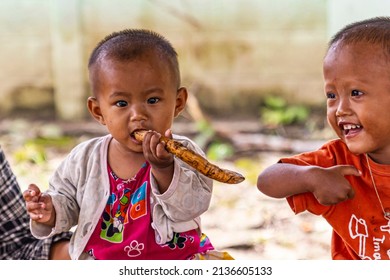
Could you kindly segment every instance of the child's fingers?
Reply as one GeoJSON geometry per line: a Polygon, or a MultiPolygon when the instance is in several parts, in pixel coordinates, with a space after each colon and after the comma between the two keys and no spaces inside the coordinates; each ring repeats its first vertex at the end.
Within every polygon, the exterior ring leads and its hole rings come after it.
{"type": "Polygon", "coordinates": [[[337,165],[339,166],[334,166],[333,168],[338,170],[341,174],[345,176],[348,175],[357,176],[361,176],[361,174],[359,170],[355,167],[351,165],[337,165]]]}
{"type": "Polygon", "coordinates": [[[152,151],[154,151],[156,146],[160,144],[160,142],[161,134],[154,132],[152,134],[151,132],[150,143],[150,147],[152,151]]]}
{"type": "Polygon", "coordinates": [[[35,213],[29,212],[30,219],[35,221],[39,221],[40,220],[43,218],[43,214],[41,213],[35,213]]]}
{"type": "Polygon", "coordinates": [[[27,190],[26,190],[22,193],[23,197],[26,202],[30,201],[34,201],[37,202],[41,193],[40,192],[39,188],[35,185],[34,184],[30,184],[27,190]]]}
{"type": "Polygon", "coordinates": [[[23,196],[26,201],[32,200],[33,197],[39,197],[41,194],[40,189],[35,184],[31,184],[27,187],[29,188],[23,192],[23,196]]]}
{"type": "Polygon", "coordinates": [[[164,135],[165,135],[165,137],[172,139],[172,130],[171,129],[167,129],[164,135]]]}
{"type": "Polygon", "coordinates": [[[34,212],[41,211],[45,208],[45,204],[41,202],[27,202],[26,205],[26,210],[29,212],[34,212]]]}
{"type": "Polygon", "coordinates": [[[31,192],[30,190],[25,190],[22,194],[24,199],[26,202],[31,201],[32,197],[34,196],[31,192]]]}
{"type": "Polygon", "coordinates": [[[353,188],[351,188],[348,193],[347,196],[348,199],[350,199],[354,198],[355,194],[355,192],[353,188]]]}
{"type": "MultiPolygon", "coordinates": [[[[361,171],[359,170],[355,167],[351,165],[340,165],[335,167],[339,169],[339,170],[343,176],[361,176],[361,171]]],[[[345,199],[350,199],[354,198],[355,194],[355,192],[352,186],[351,186],[347,194],[347,198],[345,199]]]]}
{"type": "Polygon", "coordinates": [[[28,187],[28,189],[30,192],[34,192],[36,195],[40,195],[40,193],[41,193],[39,188],[38,186],[34,184],[30,184],[28,187]]]}
{"type": "Polygon", "coordinates": [[[31,219],[36,221],[43,218],[42,210],[45,208],[45,204],[43,203],[30,202],[26,203],[26,209],[31,219]]]}

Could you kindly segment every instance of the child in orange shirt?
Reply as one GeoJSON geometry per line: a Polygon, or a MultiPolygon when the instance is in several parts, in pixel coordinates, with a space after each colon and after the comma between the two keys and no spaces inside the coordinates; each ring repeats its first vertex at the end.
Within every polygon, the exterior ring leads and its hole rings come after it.
{"type": "Polygon", "coordinates": [[[333,233],[331,247],[332,259],[390,259],[390,18],[382,17],[369,19],[351,24],[340,30],[331,40],[323,63],[324,85],[327,102],[327,120],[340,139],[330,141],[318,150],[280,159],[280,162],[269,167],[259,175],[257,186],[262,193],[277,198],[286,198],[291,208],[296,214],[306,211],[323,216],[333,228],[333,233]]]}

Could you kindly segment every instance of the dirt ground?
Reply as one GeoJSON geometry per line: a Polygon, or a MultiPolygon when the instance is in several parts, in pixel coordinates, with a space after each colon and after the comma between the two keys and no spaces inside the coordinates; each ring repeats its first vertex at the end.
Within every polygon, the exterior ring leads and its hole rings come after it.
{"type": "MultiPolygon", "coordinates": [[[[202,216],[203,230],[210,238],[215,247],[220,250],[228,251],[235,259],[244,260],[291,260],[304,259],[323,260],[330,259],[330,245],[331,231],[329,226],[322,218],[306,213],[295,216],[284,199],[279,200],[266,197],[257,190],[255,180],[258,173],[268,165],[277,161],[283,154],[279,152],[256,152],[251,153],[252,164],[250,168],[240,167],[228,161],[220,162],[213,162],[222,167],[237,171],[248,177],[245,181],[236,185],[231,185],[215,182],[213,196],[209,210],[202,216]]],[[[82,122],[74,124],[45,121],[35,121],[23,119],[3,119],[0,123],[0,144],[5,151],[20,184],[22,189],[32,182],[44,185],[53,170],[60,162],[75,143],[66,141],[59,147],[51,148],[50,144],[45,150],[46,158],[44,162],[39,162],[39,150],[28,144],[28,139],[33,139],[39,136],[61,136],[66,140],[65,135],[70,134],[77,137],[77,142],[106,133],[104,129],[92,122],[82,122]]]]}

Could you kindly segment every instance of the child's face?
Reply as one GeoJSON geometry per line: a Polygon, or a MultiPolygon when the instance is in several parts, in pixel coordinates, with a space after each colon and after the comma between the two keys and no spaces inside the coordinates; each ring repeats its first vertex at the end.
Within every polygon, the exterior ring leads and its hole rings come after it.
{"type": "Polygon", "coordinates": [[[88,107],[93,116],[101,123],[106,126],[113,137],[126,148],[132,151],[138,152],[142,152],[142,147],[140,143],[136,141],[132,135],[134,131],[141,129],[152,130],[156,131],[164,135],[165,131],[170,128],[175,117],[184,109],[187,97],[187,92],[185,88],[177,89],[177,85],[172,77],[170,69],[167,64],[160,59],[153,53],[150,52],[142,57],[131,61],[121,62],[115,60],[105,59],[97,67],[90,69],[90,77],[93,93],[96,98],[89,98],[88,107]]]}
{"type": "Polygon", "coordinates": [[[331,47],[324,60],[324,65],[323,69],[325,86],[325,91],[327,98],[327,115],[328,121],[336,133],[347,145],[351,152],[358,154],[367,153],[377,162],[390,164],[390,69],[389,58],[385,56],[383,49],[379,46],[363,43],[341,46],[337,45],[331,47]]]}

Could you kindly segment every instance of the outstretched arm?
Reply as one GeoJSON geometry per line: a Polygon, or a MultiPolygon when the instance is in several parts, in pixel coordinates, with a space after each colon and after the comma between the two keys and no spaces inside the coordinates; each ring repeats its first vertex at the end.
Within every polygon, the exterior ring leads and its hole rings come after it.
{"type": "Polygon", "coordinates": [[[344,175],[360,176],[360,172],[353,166],[345,165],[340,165],[327,168],[316,166],[305,166],[283,163],[277,163],[264,170],[258,177],[257,186],[260,191],[269,196],[276,198],[283,198],[302,193],[308,192],[312,192],[319,202],[324,205],[336,204],[345,200],[353,198],[355,192],[344,175]]]}

